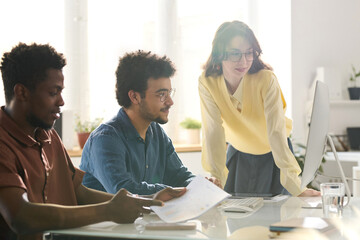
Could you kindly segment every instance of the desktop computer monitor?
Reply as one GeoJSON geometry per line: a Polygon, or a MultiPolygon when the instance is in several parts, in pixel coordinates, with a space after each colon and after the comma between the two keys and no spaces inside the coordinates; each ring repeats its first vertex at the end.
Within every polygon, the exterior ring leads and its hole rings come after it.
{"type": "Polygon", "coordinates": [[[336,160],[342,181],[344,182],[345,187],[348,198],[348,200],[345,206],[349,204],[351,193],[342,168],[335,148],[332,139],[328,133],[329,123],[329,114],[330,110],[329,95],[329,91],[327,86],[324,82],[317,81],[316,84],[313,103],[312,111],[307,142],[306,149],[304,167],[302,174],[301,184],[301,188],[304,188],[314,179],[321,162],[326,149],[327,143],[329,143],[336,160]]]}
{"type": "Polygon", "coordinates": [[[314,97],[311,117],[306,148],[304,167],[302,174],[301,188],[306,187],[315,177],[315,175],[321,163],[326,147],[328,130],[329,126],[329,114],[330,110],[329,101],[329,91],[327,86],[324,82],[317,81],[316,84],[314,97]]]}
{"type": "Polygon", "coordinates": [[[66,149],[71,150],[73,149],[75,143],[74,136],[74,121],[73,112],[70,110],[64,110],[60,113],[60,117],[59,119],[55,121],[55,123],[53,127],[57,132],[61,139],[66,149]]]}

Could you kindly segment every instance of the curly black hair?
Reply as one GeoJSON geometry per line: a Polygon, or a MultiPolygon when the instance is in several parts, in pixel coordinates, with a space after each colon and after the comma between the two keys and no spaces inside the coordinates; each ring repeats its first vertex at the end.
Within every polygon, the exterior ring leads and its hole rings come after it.
{"type": "Polygon", "coordinates": [[[165,56],[160,57],[150,52],[146,52],[142,50],[135,51],[137,52],[126,53],[123,57],[119,59],[119,63],[116,72],[116,76],[117,80],[116,85],[116,97],[119,105],[127,108],[131,105],[131,101],[128,95],[128,91],[132,90],[140,93],[143,98],[147,87],[147,82],[150,78],[157,79],[165,77],[166,78],[173,76],[176,70],[173,64],[170,59],[165,56]]]}
{"type": "Polygon", "coordinates": [[[5,94],[6,104],[9,104],[14,96],[13,88],[17,84],[22,84],[31,91],[35,89],[38,83],[44,81],[46,78],[46,71],[50,68],[60,70],[67,64],[63,54],[59,53],[52,47],[48,44],[39,44],[33,43],[29,45],[21,42],[9,52],[4,53],[2,59],[0,68],[1,70],[5,94]]]}

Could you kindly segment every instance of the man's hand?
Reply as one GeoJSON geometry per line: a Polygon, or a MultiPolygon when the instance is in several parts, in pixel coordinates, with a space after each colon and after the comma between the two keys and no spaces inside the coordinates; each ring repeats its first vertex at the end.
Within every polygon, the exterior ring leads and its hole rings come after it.
{"type": "Polygon", "coordinates": [[[186,188],[172,188],[168,187],[156,193],[153,198],[154,200],[167,201],[181,196],[186,192],[186,188]]]}
{"type": "Polygon", "coordinates": [[[223,188],[221,183],[220,180],[216,179],[218,178],[212,177],[206,177],[206,179],[213,183],[217,186],[221,188],[223,188]]]}
{"type": "Polygon", "coordinates": [[[321,195],[322,194],[318,191],[313,189],[307,189],[299,195],[297,196],[300,197],[316,197],[321,195]]]}
{"type": "Polygon", "coordinates": [[[148,208],[151,206],[162,206],[163,202],[159,200],[145,198],[139,197],[136,195],[130,194],[126,189],[122,189],[115,194],[113,198],[109,202],[108,213],[111,217],[112,221],[119,223],[132,223],[140,216],[144,213],[149,213],[152,211],[148,208]]]}

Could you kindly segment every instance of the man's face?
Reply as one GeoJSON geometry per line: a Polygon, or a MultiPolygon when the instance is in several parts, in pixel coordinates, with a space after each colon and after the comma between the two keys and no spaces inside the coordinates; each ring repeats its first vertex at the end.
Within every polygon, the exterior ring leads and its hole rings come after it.
{"type": "Polygon", "coordinates": [[[46,71],[46,78],[43,82],[38,83],[34,91],[30,91],[30,97],[28,102],[28,110],[26,118],[28,123],[35,128],[39,127],[47,130],[52,128],[54,124],[56,119],[60,118],[60,107],[64,105],[64,102],[61,94],[64,87],[64,77],[61,70],[50,69],[46,71]]]}
{"type": "Polygon", "coordinates": [[[148,87],[145,93],[145,97],[141,99],[141,101],[139,105],[140,109],[140,114],[144,120],[151,122],[154,121],[161,124],[164,124],[168,122],[168,116],[170,107],[173,105],[173,100],[169,94],[171,90],[171,83],[170,78],[166,78],[152,79],[152,78],[148,80],[148,87]]]}

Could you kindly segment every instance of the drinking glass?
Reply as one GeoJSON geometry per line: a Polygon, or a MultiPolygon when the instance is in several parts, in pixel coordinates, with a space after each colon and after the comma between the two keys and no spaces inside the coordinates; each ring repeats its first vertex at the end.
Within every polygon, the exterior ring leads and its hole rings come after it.
{"type": "Polygon", "coordinates": [[[321,185],[320,183],[320,188],[322,199],[322,204],[324,217],[341,217],[342,215],[344,203],[345,189],[344,183],[322,183],[321,185]]]}

